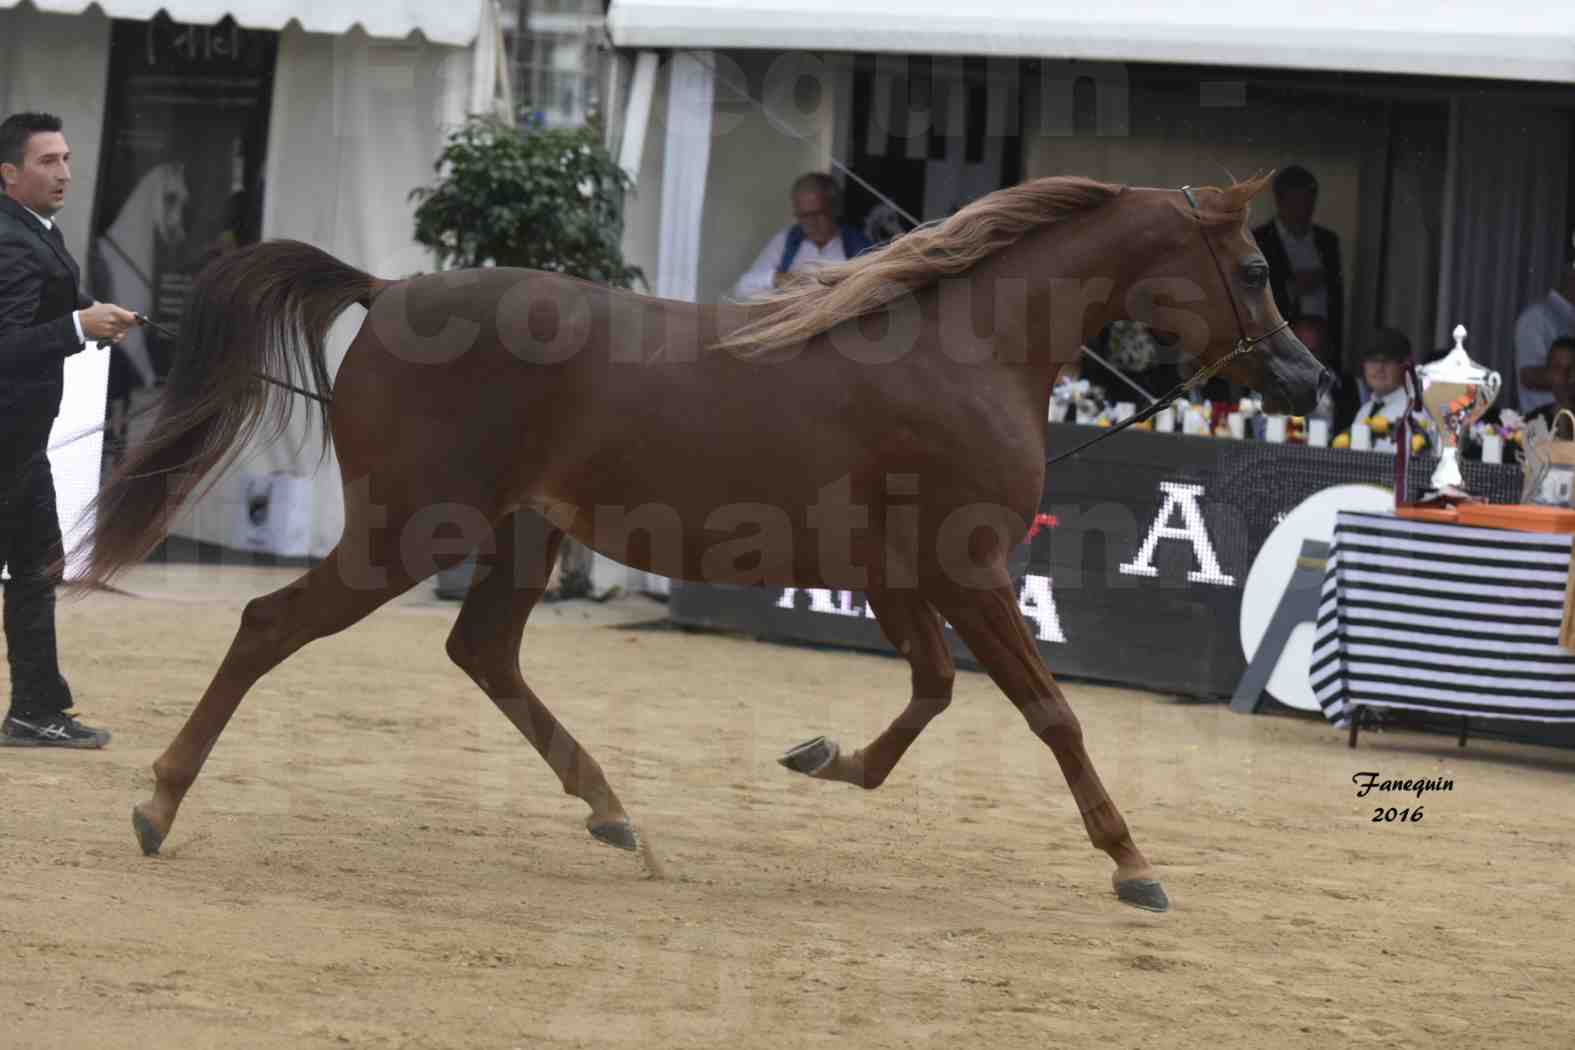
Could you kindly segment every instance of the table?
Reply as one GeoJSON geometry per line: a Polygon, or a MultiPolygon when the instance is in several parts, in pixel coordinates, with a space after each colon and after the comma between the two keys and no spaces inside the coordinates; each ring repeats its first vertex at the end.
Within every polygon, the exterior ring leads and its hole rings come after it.
{"type": "Polygon", "coordinates": [[[1327,719],[1356,729],[1360,707],[1401,708],[1459,716],[1575,723],[1575,656],[1557,643],[1573,544],[1570,536],[1421,522],[1383,514],[1341,512],[1337,518],[1322,594],[1311,675],[1313,690],[1327,719]]]}

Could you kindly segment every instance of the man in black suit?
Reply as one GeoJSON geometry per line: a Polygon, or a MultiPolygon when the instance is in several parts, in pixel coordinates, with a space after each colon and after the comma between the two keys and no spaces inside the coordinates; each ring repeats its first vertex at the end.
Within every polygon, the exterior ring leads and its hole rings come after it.
{"type": "Polygon", "coordinates": [[[64,358],[83,349],[85,340],[116,342],[137,322],[134,314],[114,305],[97,303],[81,293],[78,270],[53,219],[63,206],[70,180],[69,151],[58,117],[20,112],[0,123],[0,334],[0,560],[11,576],[4,589],[3,613],[11,680],[10,710],[0,727],[0,746],[103,747],[110,733],[83,725],[70,714],[71,692],[59,669],[55,632],[55,579],[49,570],[60,559],[62,544],[47,448],[51,427],[62,400],[64,358]]]}
{"type": "Polygon", "coordinates": [[[1339,240],[1334,232],[1312,222],[1318,195],[1318,181],[1306,168],[1293,165],[1278,173],[1273,184],[1277,214],[1275,219],[1254,229],[1254,235],[1270,269],[1270,287],[1283,318],[1293,321],[1306,317],[1322,317],[1325,322],[1334,361],[1342,360],[1344,301],[1344,291],[1339,240]]]}

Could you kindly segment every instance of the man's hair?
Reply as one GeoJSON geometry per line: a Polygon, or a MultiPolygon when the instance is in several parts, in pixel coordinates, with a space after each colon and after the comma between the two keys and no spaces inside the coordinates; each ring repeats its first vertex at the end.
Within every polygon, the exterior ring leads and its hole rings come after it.
{"type": "Polygon", "coordinates": [[[1278,172],[1273,183],[1273,190],[1276,195],[1289,191],[1307,190],[1316,194],[1319,187],[1315,176],[1307,169],[1299,165],[1292,165],[1278,172]]]}
{"type": "Polygon", "coordinates": [[[60,132],[64,127],[60,118],[51,114],[35,112],[21,112],[10,116],[0,123],[0,163],[9,163],[20,167],[24,161],[26,142],[36,133],[60,132]]]}
{"type": "Polygon", "coordinates": [[[832,218],[840,218],[841,210],[841,190],[836,180],[826,173],[816,171],[801,175],[793,183],[790,193],[813,192],[821,195],[832,218]]]}
{"type": "Polygon", "coordinates": [[[1561,350],[1566,350],[1571,352],[1575,352],[1575,336],[1569,335],[1563,335],[1554,339],[1550,345],[1548,352],[1548,358],[1550,361],[1554,354],[1561,350]]]}

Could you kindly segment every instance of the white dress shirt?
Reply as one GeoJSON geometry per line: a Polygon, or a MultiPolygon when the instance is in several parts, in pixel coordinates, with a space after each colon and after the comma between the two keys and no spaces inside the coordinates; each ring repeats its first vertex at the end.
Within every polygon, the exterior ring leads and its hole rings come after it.
{"type": "MultiPolygon", "coordinates": [[[[752,265],[736,282],[732,294],[735,299],[745,300],[773,290],[773,279],[785,248],[789,227],[785,227],[769,240],[752,265]]],[[[846,261],[840,230],[824,247],[818,246],[806,236],[803,240],[787,272],[798,273],[821,265],[846,261]]]]}
{"type": "Polygon", "coordinates": [[[1402,385],[1381,398],[1370,398],[1363,404],[1354,418],[1353,423],[1367,423],[1370,417],[1376,415],[1385,418],[1392,424],[1398,423],[1407,408],[1408,394],[1402,385]]]}
{"type": "MultiPolygon", "coordinates": [[[[1313,228],[1310,225],[1305,235],[1297,237],[1277,218],[1275,224],[1292,271],[1297,274],[1312,271],[1322,273],[1324,269],[1323,261],[1318,252],[1313,228]]],[[[1329,315],[1327,285],[1315,291],[1300,293],[1298,299],[1298,309],[1302,315],[1318,316],[1327,319],[1329,315]]],[[[1290,289],[1295,294],[1294,282],[1290,289]]]]}
{"type": "MultiPolygon", "coordinates": [[[[41,223],[47,231],[52,231],[54,226],[53,221],[35,212],[18,202],[21,207],[41,223]]],[[[72,317],[79,343],[85,343],[85,338],[80,319],[80,311],[73,311],[72,317]]]]}
{"type": "Polygon", "coordinates": [[[1408,395],[1403,386],[1380,398],[1369,397],[1359,409],[1351,424],[1370,424],[1371,418],[1377,416],[1388,420],[1392,428],[1382,436],[1373,435],[1372,450],[1378,452],[1392,452],[1396,450],[1396,428],[1408,407],[1408,395]]]}

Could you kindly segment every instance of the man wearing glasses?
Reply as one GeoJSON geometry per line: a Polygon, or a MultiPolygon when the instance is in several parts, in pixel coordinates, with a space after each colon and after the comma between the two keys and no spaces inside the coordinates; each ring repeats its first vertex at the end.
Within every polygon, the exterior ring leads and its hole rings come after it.
{"type": "Polygon", "coordinates": [[[761,295],[781,286],[789,274],[804,272],[817,266],[851,259],[870,245],[860,228],[838,221],[841,203],[839,186],[828,174],[813,172],[801,176],[792,184],[791,199],[795,222],[772,236],[751,266],[739,279],[733,289],[734,299],[744,300],[761,295]]]}

